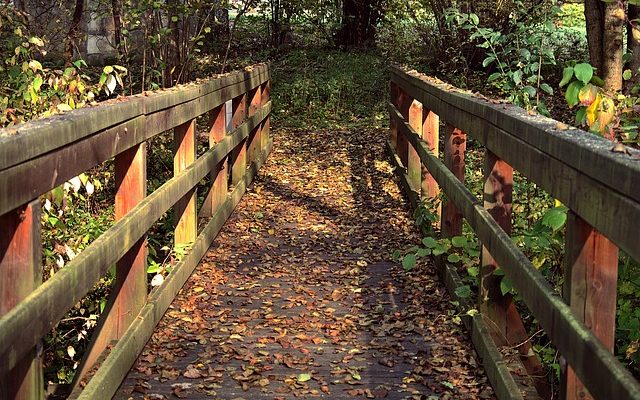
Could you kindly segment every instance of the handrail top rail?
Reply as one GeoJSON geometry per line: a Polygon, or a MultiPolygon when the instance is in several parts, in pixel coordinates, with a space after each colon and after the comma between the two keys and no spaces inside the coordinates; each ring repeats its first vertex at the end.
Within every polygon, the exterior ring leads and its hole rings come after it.
{"type": "Polygon", "coordinates": [[[251,89],[267,81],[269,64],[263,63],[247,67],[243,69],[226,73],[165,89],[113,99],[90,106],[0,129],[0,171],[29,160],[92,135],[92,134],[140,116],[147,115],[185,103],[230,86],[246,84],[251,89]]]}
{"type": "MultiPolygon", "coordinates": [[[[631,199],[640,204],[640,150],[625,146],[623,151],[614,151],[614,143],[601,137],[577,128],[568,126],[556,120],[537,114],[532,114],[517,106],[500,101],[490,100],[480,95],[465,91],[404,67],[393,65],[391,69],[392,81],[402,87],[409,94],[428,108],[441,109],[446,106],[461,109],[486,121],[508,134],[526,142],[530,145],[631,199]]],[[[475,132],[467,132],[473,136],[475,132]]]]}

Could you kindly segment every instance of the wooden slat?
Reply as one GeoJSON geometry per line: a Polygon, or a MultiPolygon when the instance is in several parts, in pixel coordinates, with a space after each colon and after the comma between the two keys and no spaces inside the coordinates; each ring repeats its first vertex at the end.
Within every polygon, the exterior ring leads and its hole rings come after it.
{"type": "MultiPolygon", "coordinates": [[[[261,126],[257,126],[250,134],[247,140],[247,161],[250,165],[254,160],[260,153],[261,135],[261,126]]],[[[248,97],[249,97],[248,116],[252,116],[261,106],[261,87],[259,86],[249,92],[248,97]]]]}
{"type": "MultiPolygon", "coordinates": [[[[406,163],[407,173],[409,180],[409,185],[416,191],[420,191],[422,183],[421,172],[422,168],[419,157],[415,149],[407,143],[407,156],[406,163]]],[[[417,133],[422,134],[423,122],[422,114],[423,112],[423,107],[418,101],[412,101],[407,111],[407,120],[417,133]]]]}
{"type": "MultiPolygon", "coordinates": [[[[174,205],[174,216],[175,232],[174,241],[176,246],[189,244],[194,242],[197,235],[197,207],[196,188],[194,187],[182,198],[174,205]]],[[[176,176],[193,164],[196,158],[196,120],[191,120],[175,128],[174,133],[174,176],[176,176]]]]}
{"type": "MultiPolygon", "coordinates": [[[[445,130],[444,151],[444,164],[460,182],[464,182],[465,170],[466,134],[458,129],[447,123],[445,130]]],[[[454,203],[445,199],[442,213],[441,232],[444,237],[450,237],[457,236],[462,234],[462,215],[456,207],[454,203]]]]}
{"type": "MultiPolygon", "coordinates": [[[[91,341],[75,374],[73,386],[77,386],[112,341],[120,339],[135,317],[144,305],[147,294],[146,252],[146,236],[142,236],[116,265],[116,281],[111,293],[106,307],[95,330],[91,341]]],[[[116,156],[115,163],[116,192],[115,199],[115,220],[119,221],[138,204],[145,198],[147,189],[146,180],[146,143],[144,142],[116,156]]]]}
{"type": "MultiPolygon", "coordinates": [[[[218,207],[223,203],[227,195],[228,188],[227,187],[228,177],[227,158],[225,157],[214,169],[211,173],[211,186],[200,211],[199,217],[209,217],[213,215],[218,207]]],[[[209,147],[212,148],[219,142],[223,140],[226,134],[226,105],[224,104],[213,109],[210,113],[209,147]]]]}
{"type": "MultiPolygon", "coordinates": [[[[41,206],[39,201],[34,201],[0,217],[0,285],[0,316],[6,315],[36,288],[42,281],[41,255],[40,214],[41,206]]],[[[5,375],[0,375],[0,399],[32,400],[44,398],[44,383],[42,369],[42,359],[37,348],[40,344],[36,341],[26,346],[28,352],[19,354],[11,353],[13,369],[5,375]]],[[[18,335],[17,341],[21,341],[21,335],[18,335]]]]}
{"type": "MultiPolygon", "coordinates": [[[[245,140],[234,149],[230,155],[231,173],[231,186],[234,186],[242,181],[247,165],[247,142],[245,140]]],[[[231,125],[232,129],[241,124],[247,115],[247,94],[242,94],[232,100],[232,118],[231,125]]]]}
{"type": "Polygon", "coordinates": [[[581,323],[541,274],[518,248],[484,208],[479,205],[479,200],[436,158],[430,155],[426,146],[404,120],[397,110],[391,115],[398,120],[399,134],[406,135],[414,144],[422,161],[427,167],[450,200],[454,202],[482,242],[490,249],[492,255],[501,266],[528,307],[549,336],[554,344],[565,357],[595,398],[636,399],[640,398],[640,386],[635,379],[600,342],[598,338],[581,323]]]}
{"type": "Polygon", "coordinates": [[[160,287],[151,294],[149,301],[123,338],[114,348],[78,398],[90,400],[97,398],[111,398],[116,392],[120,384],[153,333],[155,327],[166,311],[174,298],[191,274],[230,215],[252,181],[271,150],[272,142],[270,142],[264,152],[246,172],[242,182],[237,185],[224,202],[217,210],[212,219],[198,237],[189,254],[178,264],[160,287]]]}
{"type": "MultiPolygon", "coordinates": [[[[270,117],[268,116],[264,121],[261,130],[261,149],[265,149],[270,140],[269,138],[270,134],[270,117]]],[[[270,101],[271,83],[272,81],[268,80],[262,84],[261,89],[261,103],[263,106],[270,101]]]]}
{"type": "MultiPolygon", "coordinates": [[[[509,325],[507,319],[508,309],[515,307],[511,296],[502,296],[500,285],[503,276],[493,275],[499,267],[486,247],[482,245],[480,283],[480,297],[481,310],[491,321],[492,331],[494,340],[499,346],[512,345],[520,342],[516,341],[512,342],[509,337],[509,325]]],[[[485,160],[483,199],[485,208],[498,224],[507,234],[511,234],[511,220],[513,177],[513,168],[489,151],[486,151],[485,160]]]]}
{"type": "MultiPolygon", "coordinates": [[[[422,105],[422,138],[425,142],[433,154],[437,157],[439,154],[439,116],[422,105]]],[[[439,189],[436,182],[425,167],[420,164],[422,171],[421,193],[423,200],[432,201],[436,201],[439,194],[439,189]]],[[[441,216],[441,207],[438,205],[437,213],[441,216]]]]}
{"type": "MultiPolygon", "coordinates": [[[[640,220],[640,202],[628,196],[631,192],[624,194],[616,189],[624,190],[626,184],[621,186],[617,183],[617,178],[610,177],[609,181],[597,179],[574,167],[561,158],[557,158],[545,152],[547,145],[542,150],[521,139],[522,131],[529,129],[524,122],[519,128],[509,127],[509,131],[499,128],[495,121],[501,116],[500,109],[509,109],[506,105],[485,104],[485,102],[462,94],[445,92],[441,89],[429,89],[438,93],[439,97],[426,90],[427,84],[415,78],[400,76],[394,73],[391,78],[412,96],[428,106],[444,120],[473,136],[494,153],[569,207],[591,225],[595,227],[634,258],[640,260],[640,238],[633,224],[620,224],[620,220],[640,220]],[[453,103],[452,98],[459,99],[471,108],[483,106],[487,110],[486,118],[477,118],[477,115],[453,103]],[[589,202],[583,201],[586,197],[590,198],[589,202]]],[[[621,165],[628,165],[629,156],[610,152],[605,156],[602,147],[607,141],[581,131],[576,133],[582,143],[587,143],[587,148],[593,147],[599,153],[592,162],[599,163],[601,158],[621,165]]],[[[564,134],[548,129],[545,134],[547,139],[556,141],[555,137],[565,139],[564,134]]],[[[640,177],[640,162],[629,169],[636,177],[640,177]]],[[[572,142],[579,147],[584,145],[572,142]]],[[[629,170],[622,175],[628,176],[629,170]]],[[[583,151],[575,147],[576,152],[583,151]]]]}
{"type": "MultiPolygon", "coordinates": [[[[590,329],[606,348],[613,352],[615,341],[615,335],[618,259],[618,248],[574,213],[568,212],[565,253],[565,276],[563,290],[563,296],[579,320],[583,321],[586,327],[590,329]]],[[[592,399],[569,365],[566,376],[563,380],[564,385],[565,399],[570,400],[592,399]]]]}
{"type": "MultiPolygon", "coordinates": [[[[528,333],[522,321],[511,293],[502,294],[501,283],[503,277],[493,273],[500,268],[493,258],[490,251],[486,246],[482,246],[480,282],[480,312],[492,323],[488,324],[494,340],[498,346],[517,346],[517,351],[523,364],[530,376],[539,378],[534,379],[541,396],[547,398],[546,392],[548,387],[541,364],[532,348],[528,333]]],[[[493,153],[487,149],[485,157],[484,183],[483,196],[484,207],[507,235],[511,235],[512,221],[513,168],[493,153]]]]}
{"type": "Polygon", "coordinates": [[[186,170],[163,185],[147,197],[124,218],[116,223],[54,276],[40,286],[23,301],[0,319],[0,359],[7,361],[0,364],[0,376],[16,365],[16,359],[25,355],[64,315],[78,300],[88,292],[113,263],[120,259],[146,232],[152,224],[212,170],[226,156],[269,114],[271,107],[269,102],[260,112],[246,121],[212,149],[208,151],[186,170]]]}

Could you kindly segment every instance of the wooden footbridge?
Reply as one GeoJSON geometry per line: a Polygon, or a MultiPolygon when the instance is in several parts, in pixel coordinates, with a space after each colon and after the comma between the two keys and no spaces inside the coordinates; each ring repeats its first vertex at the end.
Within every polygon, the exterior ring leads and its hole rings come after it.
{"type": "MultiPolygon", "coordinates": [[[[267,64],[164,91],[126,98],[0,131],[0,399],[37,399],[62,395],[45,389],[42,370],[42,340],[115,264],[116,283],[86,352],[64,397],[88,399],[269,398],[512,399],[559,398],[550,392],[512,297],[501,293],[495,269],[501,268],[560,354],[562,369],[562,399],[640,399],[640,385],[611,353],[614,344],[618,248],[640,261],[640,236],[635,225],[640,219],[640,157],[637,151],[612,151],[612,143],[509,105],[486,100],[398,67],[391,68],[390,135],[380,131],[302,133],[270,131],[270,73],[267,64]],[[115,223],[56,274],[42,283],[40,196],[76,176],[112,159],[116,170],[115,223]],[[454,324],[445,287],[456,299],[457,269],[441,258],[407,275],[391,259],[391,252],[418,238],[382,153],[385,146],[411,205],[443,197],[440,226],[443,237],[459,236],[465,219],[483,245],[478,314],[463,318],[465,330],[454,324]],[[513,168],[522,173],[568,207],[563,293],[557,293],[510,239],[513,168]],[[155,222],[171,209],[175,223],[174,245],[189,248],[160,285],[148,291],[146,235],[155,222]],[[150,139],[173,129],[174,176],[152,192],[147,194],[147,155],[150,139]],[[483,200],[464,187],[466,134],[486,148],[483,200]],[[198,130],[208,135],[208,147],[198,152],[198,130]]],[[[476,307],[457,297],[461,307],[476,307]]]]}

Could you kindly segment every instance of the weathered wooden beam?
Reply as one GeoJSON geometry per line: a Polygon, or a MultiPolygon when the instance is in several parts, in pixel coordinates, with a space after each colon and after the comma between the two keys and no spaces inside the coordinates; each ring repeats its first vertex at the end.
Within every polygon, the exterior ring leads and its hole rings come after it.
{"type": "MultiPolygon", "coordinates": [[[[36,200],[26,205],[0,216],[0,284],[0,316],[4,316],[13,309],[36,288],[42,283],[41,251],[41,227],[40,222],[41,206],[40,201],[36,200]]],[[[40,340],[26,345],[27,351],[19,354],[11,352],[6,356],[11,357],[12,370],[0,372],[0,398],[5,399],[28,400],[38,400],[44,398],[44,384],[41,357],[40,340]]],[[[19,334],[16,341],[22,341],[19,334]]],[[[9,361],[5,359],[1,363],[9,361]]]]}
{"type": "MultiPolygon", "coordinates": [[[[528,116],[524,111],[518,111],[521,121],[516,123],[514,117],[504,111],[513,109],[505,104],[494,104],[460,93],[450,93],[452,89],[439,89],[416,78],[392,73],[392,80],[417,99],[428,106],[444,120],[473,136],[494,153],[573,210],[582,218],[636,259],[640,259],[640,238],[634,225],[617,223],[620,219],[620,210],[624,210],[624,220],[640,220],[640,201],[634,191],[640,191],[640,182],[629,183],[640,178],[640,163],[633,161],[633,156],[611,152],[611,144],[607,141],[582,131],[555,129],[559,123],[539,122],[541,117],[528,116]],[[607,175],[605,180],[592,165],[600,165],[602,170],[620,172],[620,179],[607,175]],[[554,143],[566,149],[570,143],[574,150],[566,150],[567,158],[560,156],[550,143],[554,143]],[[540,131],[540,138],[529,142],[524,141],[524,132],[540,131]],[[590,158],[587,149],[593,149],[594,156],[590,158]],[[568,133],[574,134],[574,139],[566,138],[568,133]],[[612,162],[603,167],[604,160],[612,162]],[[580,154],[581,159],[575,160],[576,154],[580,154]],[[583,201],[588,196],[590,202],[583,201]]],[[[633,150],[629,150],[633,154],[637,153],[633,150]]]]}
{"type": "MultiPolygon", "coordinates": [[[[490,321],[489,325],[495,342],[499,346],[516,346],[522,362],[530,376],[535,377],[536,386],[542,397],[546,399],[547,386],[546,379],[541,379],[544,375],[541,364],[534,352],[526,329],[517,310],[513,297],[510,293],[502,294],[501,281],[505,278],[494,273],[500,268],[487,247],[483,245],[481,255],[480,292],[479,296],[481,313],[490,321]]],[[[511,234],[513,175],[513,168],[493,153],[487,149],[485,157],[484,183],[483,198],[485,208],[507,235],[511,234]]]]}
{"type": "MultiPolygon", "coordinates": [[[[465,170],[466,135],[465,133],[449,124],[447,124],[445,129],[444,148],[444,164],[460,182],[464,182],[465,170]]],[[[451,237],[461,235],[463,220],[461,214],[453,202],[445,199],[442,213],[441,224],[441,232],[444,237],[451,237]]],[[[425,141],[429,147],[429,145],[425,139],[425,141]]]]}
{"type": "MultiPolygon", "coordinates": [[[[261,149],[265,149],[270,140],[269,138],[270,134],[270,116],[267,116],[263,123],[261,130],[261,149]]],[[[262,107],[270,101],[271,84],[270,77],[267,81],[262,84],[261,89],[261,101],[262,107]]]]}
{"type": "MultiPolygon", "coordinates": [[[[12,127],[0,129],[0,171],[93,136],[95,132],[99,132],[146,114],[152,114],[180,106],[198,99],[205,102],[217,101],[226,96],[225,100],[267,82],[269,78],[269,66],[261,63],[246,71],[237,71],[198,82],[179,86],[166,90],[129,97],[124,102],[120,99],[102,103],[95,107],[82,108],[44,119],[32,121],[12,127]],[[208,96],[213,92],[218,92],[212,96],[208,96]]],[[[196,115],[187,116],[188,120],[207,111],[218,104],[210,104],[208,109],[203,109],[196,115]]],[[[180,123],[164,128],[169,130],[180,123]]],[[[84,171],[77,172],[74,176],[84,171]]]]}
{"type": "MultiPolygon", "coordinates": [[[[247,140],[247,161],[249,165],[255,160],[255,157],[259,155],[261,151],[261,126],[257,126],[250,134],[247,140]]],[[[259,86],[250,91],[248,94],[249,101],[248,112],[247,111],[248,116],[252,116],[261,106],[261,87],[259,86]]]]}
{"type": "MultiPolygon", "coordinates": [[[[407,173],[409,180],[409,184],[415,191],[420,192],[422,184],[422,178],[421,174],[422,170],[421,162],[417,153],[413,146],[407,143],[406,158],[406,163],[407,173]]],[[[414,100],[412,101],[407,111],[407,120],[417,133],[421,135],[423,130],[423,117],[422,119],[423,109],[422,104],[414,100]]]]}
{"type": "Polygon", "coordinates": [[[426,146],[403,118],[397,110],[393,115],[398,121],[399,135],[404,135],[413,142],[422,161],[427,167],[449,199],[454,202],[478,237],[488,248],[526,304],[555,345],[567,360],[595,398],[636,399],[640,398],[640,385],[625,367],[601,344],[599,340],[573,313],[538,270],[532,264],[480,203],[440,160],[430,155],[426,146]]]}
{"type": "Polygon", "coordinates": [[[239,144],[245,140],[249,133],[269,114],[271,107],[269,102],[262,110],[233,131],[222,141],[203,155],[193,164],[149,195],[124,217],[105,232],[75,258],[0,319],[0,359],[5,361],[0,364],[0,376],[16,366],[17,360],[26,355],[38,342],[94,285],[106,272],[110,266],[119,260],[147,231],[164,213],[195,186],[239,144]]]}
{"type": "Polygon", "coordinates": [[[219,207],[209,223],[198,237],[189,253],[175,268],[159,288],[152,292],[149,301],[123,338],[114,348],[93,377],[88,383],[83,392],[79,394],[78,399],[109,398],[115,394],[120,384],[153,333],[155,327],[166,311],[179,291],[187,280],[234,209],[271,151],[272,144],[270,140],[265,150],[252,166],[248,168],[242,182],[238,184],[228,196],[225,202],[219,207]]]}
{"type": "MultiPolygon", "coordinates": [[[[197,204],[196,189],[195,187],[175,204],[174,209],[174,216],[175,232],[174,241],[176,246],[193,243],[197,235],[197,204]]],[[[195,162],[196,156],[196,123],[195,119],[178,126],[174,130],[174,176],[179,174],[195,162]]]]}
{"type": "MultiPolygon", "coordinates": [[[[428,109],[423,104],[422,109],[422,138],[435,156],[439,156],[439,119],[438,115],[428,109]]],[[[425,167],[420,162],[418,156],[418,162],[420,163],[422,180],[421,185],[421,194],[423,201],[434,202],[438,201],[438,197],[440,192],[436,182],[425,167]]],[[[438,205],[436,212],[440,218],[441,215],[441,205],[438,205]]],[[[436,224],[439,224],[439,218],[436,224]]]]}
{"type": "Polygon", "coordinates": [[[91,137],[71,144],[23,163],[13,166],[0,172],[0,187],[4,189],[0,191],[0,215],[18,206],[32,200],[85,171],[144,141],[146,137],[144,130],[144,116],[132,119],[116,126],[97,132],[91,137]],[[29,175],[29,184],[25,186],[24,177],[29,175]]]}
{"type": "MultiPolygon", "coordinates": [[[[210,177],[211,183],[211,187],[201,208],[199,216],[204,217],[209,217],[213,215],[218,207],[223,203],[226,198],[228,189],[227,187],[228,177],[227,158],[225,157],[212,171],[210,177]]],[[[209,147],[212,148],[218,143],[223,140],[226,135],[226,105],[222,104],[211,111],[210,116],[209,147]]]]}
{"type": "MultiPolygon", "coordinates": [[[[107,304],[94,333],[90,343],[76,372],[72,386],[77,387],[88,371],[92,369],[96,362],[111,343],[121,338],[127,328],[144,305],[147,296],[146,263],[147,249],[144,235],[133,246],[116,264],[116,281],[111,293],[107,304]]],[[[146,142],[144,142],[116,156],[115,163],[116,194],[115,199],[115,221],[121,220],[145,198],[147,189],[146,142]]]]}
{"type": "MultiPolygon", "coordinates": [[[[517,106],[493,101],[460,90],[446,84],[438,84],[431,82],[429,78],[414,71],[407,71],[397,67],[391,67],[391,79],[411,95],[431,109],[451,124],[472,134],[476,134],[459,123],[464,119],[470,122],[485,121],[492,125],[492,129],[501,130],[515,136],[537,149],[563,162],[587,176],[640,203],[640,164],[636,161],[640,154],[639,150],[629,148],[627,153],[613,152],[610,141],[578,129],[570,127],[540,115],[531,115],[517,106]],[[456,110],[464,110],[464,117],[456,110]],[[452,119],[450,113],[459,115],[452,119]]],[[[513,161],[503,158],[513,165],[513,161]]]]}
{"type": "MultiPolygon", "coordinates": [[[[243,178],[247,165],[247,141],[245,140],[233,150],[230,157],[231,171],[231,181],[230,183],[232,187],[241,182],[243,178]]],[[[231,125],[232,129],[239,125],[247,116],[247,94],[242,94],[232,100],[232,118],[231,125]]]]}
{"type": "MultiPolygon", "coordinates": [[[[574,313],[600,340],[605,348],[613,352],[615,341],[617,287],[618,269],[618,248],[573,212],[568,212],[565,252],[565,274],[563,290],[563,297],[570,306],[574,313]]],[[[587,400],[592,398],[586,389],[569,366],[563,378],[564,399],[571,400],[587,400]]]]}

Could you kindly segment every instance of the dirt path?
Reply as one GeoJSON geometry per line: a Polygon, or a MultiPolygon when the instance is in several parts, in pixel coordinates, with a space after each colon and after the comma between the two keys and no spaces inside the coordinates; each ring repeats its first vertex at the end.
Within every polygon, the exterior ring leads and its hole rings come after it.
{"type": "Polygon", "coordinates": [[[383,150],[384,131],[298,132],[280,130],[274,133],[274,150],[252,189],[248,191],[209,252],[165,316],[116,398],[157,399],[167,398],[274,399],[309,398],[465,399],[494,398],[467,336],[453,320],[448,296],[430,266],[420,266],[409,274],[391,260],[393,251],[419,240],[383,150]]]}

